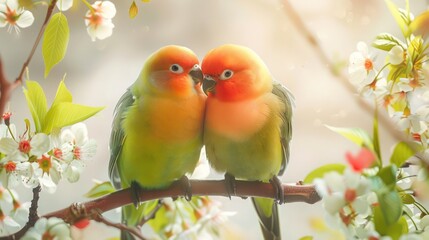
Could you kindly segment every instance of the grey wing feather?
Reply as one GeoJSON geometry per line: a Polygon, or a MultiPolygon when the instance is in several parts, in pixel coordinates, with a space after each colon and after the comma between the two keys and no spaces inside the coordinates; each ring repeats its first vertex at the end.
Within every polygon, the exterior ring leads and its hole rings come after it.
{"type": "Polygon", "coordinates": [[[272,93],[276,95],[281,101],[284,105],[284,111],[281,116],[283,123],[281,127],[281,142],[283,150],[283,159],[280,171],[279,171],[278,175],[283,175],[289,160],[290,153],[290,149],[289,144],[292,137],[292,112],[295,105],[295,100],[291,92],[287,88],[277,81],[273,81],[273,88],[272,93]]]}
{"type": "Polygon", "coordinates": [[[128,109],[134,102],[134,97],[131,91],[130,87],[121,97],[117,104],[115,108],[113,121],[112,124],[112,128],[109,145],[110,151],[110,158],[108,171],[110,180],[115,188],[119,189],[122,187],[118,168],[118,160],[120,156],[123,144],[126,137],[122,125],[122,123],[125,117],[125,114],[128,109]]]}

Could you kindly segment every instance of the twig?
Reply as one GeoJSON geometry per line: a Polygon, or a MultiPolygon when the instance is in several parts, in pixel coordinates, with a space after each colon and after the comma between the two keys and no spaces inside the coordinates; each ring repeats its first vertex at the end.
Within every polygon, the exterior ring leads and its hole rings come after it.
{"type": "MultiPolygon", "coordinates": [[[[332,75],[338,78],[345,88],[350,92],[355,93],[356,91],[355,87],[349,82],[347,77],[344,73],[336,71],[334,62],[332,61],[322,49],[322,48],[311,31],[307,28],[302,19],[297,12],[291,5],[289,0],[282,0],[283,4],[286,15],[290,18],[291,22],[295,25],[297,29],[314,49],[321,62],[327,65],[332,75]]],[[[395,130],[397,128],[389,118],[384,115],[379,115],[379,121],[385,126],[389,129],[393,129],[389,133],[395,138],[399,141],[408,142],[406,136],[399,131],[395,130]]],[[[373,114],[374,110],[372,106],[362,98],[356,98],[359,105],[369,113],[373,114]]]]}
{"type": "Polygon", "coordinates": [[[40,185],[34,188],[33,189],[33,197],[29,211],[29,214],[28,221],[24,227],[14,234],[9,236],[1,237],[0,236],[0,240],[8,240],[19,239],[27,232],[30,227],[34,226],[35,222],[37,221],[39,217],[37,213],[39,197],[40,197],[40,193],[41,189],[40,185]]]}
{"type": "Polygon", "coordinates": [[[55,7],[57,0],[52,0],[48,7],[45,19],[42,25],[38,35],[27,59],[24,63],[18,76],[14,82],[9,82],[6,77],[3,68],[2,60],[0,58],[0,95],[1,93],[0,100],[0,117],[4,113],[6,104],[10,99],[12,93],[18,86],[22,84],[25,71],[29,65],[34,54],[38,46],[43,35],[47,25],[55,7]]]}
{"type": "Polygon", "coordinates": [[[126,231],[130,233],[139,239],[144,240],[146,240],[145,239],[140,232],[138,228],[132,227],[119,223],[114,223],[110,221],[103,217],[99,211],[94,210],[94,212],[92,215],[91,219],[95,220],[95,221],[103,223],[108,226],[116,228],[120,230],[126,231]]]}
{"type": "Polygon", "coordinates": [[[148,214],[144,217],[138,225],[140,227],[141,227],[145,224],[150,220],[155,218],[156,214],[160,208],[164,205],[162,200],[161,198],[158,202],[156,207],[148,214]]]}

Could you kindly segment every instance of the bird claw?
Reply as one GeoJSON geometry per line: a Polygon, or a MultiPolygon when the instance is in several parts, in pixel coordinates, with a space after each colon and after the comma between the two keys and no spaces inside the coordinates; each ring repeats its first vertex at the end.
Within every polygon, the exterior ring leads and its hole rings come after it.
{"type": "Polygon", "coordinates": [[[130,188],[131,190],[131,196],[133,204],[136,208],[138,207],[141,201],[139,194],[141,189],[141,187],[137,182],[133,181],[131,184],[130,188]]]}
{"type": "Polygon", "coordinates": [[[285,203],[284,191],[282,183],[278,177],[276,176],[270,179],[270,182],[273,187],[275,192],[275,196],[274,197],[278,204],[282,204],[285,203]]]}
{"type": "Polygon", "coordinates": [[[231,196],[236,196],[236,188],[235,177],[232,175],[228,173],[225,173],[224,177],[225,179],[225,184],[227,192],[229,199],[231,199],[231,196]]]}
{"type": "Polygon", "coordinates": [[[185,175],[181,177],[180,180],[179,180],[184,194],[184,198],[188,201],[191,201],[192,197],[192,188],[189,179],[185,175]]]}

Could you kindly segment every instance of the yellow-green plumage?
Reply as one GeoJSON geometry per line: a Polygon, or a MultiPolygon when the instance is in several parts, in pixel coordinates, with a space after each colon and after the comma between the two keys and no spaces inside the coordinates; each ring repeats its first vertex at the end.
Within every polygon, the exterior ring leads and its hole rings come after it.
{"type": "MultiPolygon", "coordinates": [[[[201,76],[198,60],[194,53],[187,48],[176,46],[167,46],[159,50],[150,56],[144,64],[143,69],[135,83],[131,86],[121,98],[116,106],[110,142],[111,157],[109,164],[109,175],[116,188],[123,188],[130,187],[133,182],[147,189],[157,189],[166,187],[187,173],[192,173],[198,161],[203,143],[203,122],[205,103],[205,96],[201,89],[201,82],[194,79],[192,73],[197,72],[201,76]]],[[[145,205],[135,208],[132,204],[123,208],[123,222],[132,226],[137,225],[142,217],[145,205]]]]}
{"type": "MultiPolygon", "coordinates": [[[[203,59],[202,68],[205,78],[203,88],[208,90],[204,134],[204,141],[209,162],[216,170],[227,173],[237,178],[247,180],[257,180],[266,182],[283,173],[289,158],[289,142],[291,138],[292,97],[289,91],[279,83],[274,82],[267,68],[260,58],[250,49],[235,45],[224,45],[210,51],[203,59]]],[[[265,239],[281,239],[277,206],[272,199],[260,198],[251,198],[258,214],[265,239]]]]}

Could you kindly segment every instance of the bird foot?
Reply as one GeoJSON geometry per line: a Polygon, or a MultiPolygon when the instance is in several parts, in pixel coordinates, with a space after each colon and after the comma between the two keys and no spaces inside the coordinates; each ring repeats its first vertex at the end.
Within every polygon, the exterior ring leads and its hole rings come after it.
{"type": "Polygon", "coordinates": [[[189,201],[192,199],[192,188],[189,179],[184,175],[179,179],[181,187],[182,187],[183,193],[186,200],[189,201]]]}
{"type": "Polygon", "coordinates": [[[232,175],[228,173],[225,173],[224,177],[225,179],[225,184],[227,192],[229,199],[231,199],[231,196],[236,196],[236,186],[235,177],[232,175]]]}
{"type": "Polygon", "coordinates": [[[137,182],[133,181],[131,184],[130,188],[131,190],[131,196],[133,204],[136,208],[138,207],[141,201],[139,194],[141,189],[141,187],[137,182]]]}
{"type": "Polygon", "coordinates": [[[278,177],[276,176],[270,179],[270,182],[273,187],[275,192],[275,196],[274,197],[278,204],[282,204],[285,202],[284,191],[282,183],[278,177]]]}

